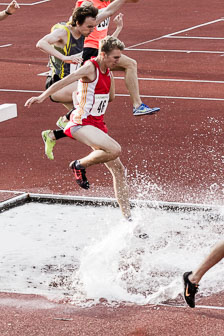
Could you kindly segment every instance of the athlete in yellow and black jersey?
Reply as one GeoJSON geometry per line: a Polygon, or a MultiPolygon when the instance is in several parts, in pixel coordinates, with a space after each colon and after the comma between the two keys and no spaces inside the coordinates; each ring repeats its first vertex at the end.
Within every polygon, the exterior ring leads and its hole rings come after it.
{"type": "MultiPolygon", "coordinates": [[[[53,26],[50,33],[45,36],[37,42],[37,47],[48,54],[50,58],[49,65],[51,69],[50,77],[47,81],[47,87],[56,81],[65,77],[78,67],[83,62],[82,55],[85,37],[89,35],[93,30],[95,26],[98,9],[93,6],[88,6],[81,8],[77,8],[73,13],[71,22],[67,23],[59,23],[53,26]]],[[[68,95],[59,93],[56,98],[52,96],[53,100],[64,103],[70,102],[71,106],[71,98],[68,102],[68,95]]]]}
{"type": "MultiPolygon", "coordinates": [[[[62,22],[56,24],[52,27],[51,32],[55,31],[57,29],[64,29],[67,33],[67,41],[63,48],[58,46],[54,45],[54,48],[63,55],[66,56],[76,55],[76,57],[82,58],[84,42],[85,37],[82,35],[77,39],[72,35],[66,23],[62,22]]],[[[65,77],[75,70],[77,70],[80,65],[80,63],[75,64],[67,63],[56,57],[50,54],[49,59],[49,64],[51,71],[46,83],[46,87],[48,87],[55,82],[65,77]]]]}

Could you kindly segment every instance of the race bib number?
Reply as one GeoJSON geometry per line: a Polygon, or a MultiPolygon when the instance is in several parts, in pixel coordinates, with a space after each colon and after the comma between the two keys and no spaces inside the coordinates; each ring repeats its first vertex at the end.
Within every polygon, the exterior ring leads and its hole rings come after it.
{"type": "Polygon", "coordinates": [[[96,116],[100,116],[104,114],[106,110],[109,100],[109,94],[96,94],[95,97],[95,102],[92,109],[91,114],[91,115],[96,116]]]}
{"type": "Polygon", "coordinates": [[[101,31],[107,29],[109,25],[110,19],[111,18],[108,18],[106,19],[100,23],[100,24],[96,26],[96,30],[99,31],[101,31]]]}

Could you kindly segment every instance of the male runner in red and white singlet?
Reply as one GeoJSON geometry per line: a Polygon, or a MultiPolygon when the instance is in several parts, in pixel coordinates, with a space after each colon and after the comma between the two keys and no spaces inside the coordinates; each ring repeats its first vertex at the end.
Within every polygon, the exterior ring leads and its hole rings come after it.
{"type": "Polygon", "coordinates": [[[76,126],[83,125],[92,125],[98,128],[107,133],[107,128],[103,120],[104,116],[110,97],[111,79],[112,74],[107,67],[105,74],[102,72],[98,63],[94,57],[89,61],[95,66],[96,78],[91,82],[85,82],[81,80],[78,81],[78,86],[76,95],[74,98],[74,110],[71,114],[70,121],[67,125],[64,131],[67,136],[73,137],[71,133],[71,128],[76,125],[76,126]]]}
{"type": "Polygon", "coordinates": [[[52,94],[75,81],[79,80],[78,87],[78,92],[75,101],[76,110],[72,114],[70,120],[65,129],[65,133],[69,136],[91,147],[93,150],[90,154],[69,164],[74,173],[76,181],[82,188],[89,189],[89,183],[86,177],[86,168],[95,164],[104,163],[110,171],[113,177],[115,194],[123,215],[127,219],[131,218],[128,190],[125,173],[125,169],[119,158],[121,151],[120,145],[112,138],[107,133],[107,129],[105,124],[103,118],[108,102],[113,100],[115,96],[114,82],[109,70],[115,66],[119,61],[124,44],[116,38],[109,36],[101,41],[101,48],[98,56],[93,60],[88,61],[80,68],[63,79],[57,82],[51,86],[39,96],[28,99],[25,105],[29,107],[35,103],[41,103],[52,94]]]}
{"type": "MultiPolygon", "coordinates": [[[[124,71],[125,79],[125,83],[131,97],[133,105],[133,116],[151,115],[157,112],[161,109],[157,107],[151,108],[142,102],[139,91],[138,79],[137,72],[137,62],[133,59],[124,55],[122,55],[117,65],[112,70],[124,71]]],[[[89,59],[93,56],[97,56],[98,54],[99,44],[100,40],[105,38],[108,34],[108,30],[109,26],[110,18],[107,18],[95,27],[93,31],[86,38],[84,43],[83,56],[83,62],[89,59]]],[[[114,0],[77,0],[76,7],[78,7],[91,3],[95,7],[99,9],[99,13],[109,6],[114,0]]],[[[126,0],[126,3],[133,3],[138,2],[138,0],[126,0]]]]}
{"type": "MultiPolygon", "coordinates": [[[[72,19],[71,17],[72,26],[75,25],[74,18],[74,14],[76,10],[89,5],[93,5],[99,9],[99,15],[96,17],[99,19],[107,11],[111,8],[108,15],[104,17],[104,20],[98,20],[91,34],[90,31],[84,42],[83,57],[82,55],[84,61],[89,59],[93,56],[98,56],[99,41],[106,36],[108,32],[109,18],[113,11],[111,6],[120,5],[117,0],[78,0],[76,3],[76,7],[72,19]]],[[[151,108],[143,103],[142,102],[140,97],[137,72],[137,64],[135,60],[122,54],[118,63],[113,69],[114,70],[124,71],[125,77],[125,83],[131,97],[133,104],[133,115],[138,116],[148,114],[153,114],[161,109],[157,108],[151,108]]],[[[61,116],[56,123],[60,130],[46,130],[42,132],[42,137],[45,144],[45,153],[49,159],[54,160],[53,149],[57,140],[65,136],[62,130],[66,127],[66,125],[70,118],[71,110],[65,116],[61,116]]],[[[51,98],[55,101],[64,103],[69,109],[73,107],[72,105],[73,95],[76,89],[76,83],[73,83],[69,86],[67,86],[55,93],[51,98]]],[[[46,40],[53,34],[49,34],[38,42],[39,47],[46,52],[51,54],[53,49],[50,44],[46,44],[46,40]]],[[[121,13],[114,19],[116,20],[117,30],[113,33],[113,37],[117,37],[123,26],[122,15],[121,13]]],[[[125,0],[124,3],[133,3],[138,2],[138,0],[125,0]]],[[[48,42],[53,42],[49,40],[48,42]]]]}

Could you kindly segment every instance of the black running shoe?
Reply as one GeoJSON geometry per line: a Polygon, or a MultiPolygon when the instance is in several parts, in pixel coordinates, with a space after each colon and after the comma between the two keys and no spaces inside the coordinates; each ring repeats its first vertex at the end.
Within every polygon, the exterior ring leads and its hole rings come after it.
{"type": "Polygon", "coordinates": [[[195,295],[198,291],[198,289],[199,285],[197,284],[192,283],[188,278],[191,273],[192,275],[192,272],[186,272],[183,274],[184,288],[184,298],[187,304],[192,308],[196,307],[195,306],[195,295]]]}
{"type": "Polygon", "coordinates": [[[148,239],[149,237],[147,233],[141,233],[141,235],[140,233],[138,237],[141,239],[148,239]]]}
{"type": "Polygon", "coordinates": [[[69,166],[72,170],[73,172],[77,183],[80,187],[85,189],[89,189],[89,183],[86,176],[86,172],[84,168],[78,169],[77,167],[76,169],[77,160],[72,162],[71,162],[69,166]]]}

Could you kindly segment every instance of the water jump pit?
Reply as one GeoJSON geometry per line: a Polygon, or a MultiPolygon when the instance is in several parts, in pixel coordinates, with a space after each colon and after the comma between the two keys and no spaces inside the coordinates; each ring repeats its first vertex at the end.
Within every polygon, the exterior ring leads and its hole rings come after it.
{"type": "MultiPolygon", "coordinates": [[[[24,193],[2,202],[0,206],[1,214],[0,258],[1,273],[0,278],[0,292],[6,292],[43,295],[52,300],[69,302],[77,306],[86,307],[101,303],[110,305],[129,304],[145,305],[150,304],[166,304],[183,305],[182,290],[182,274],[193,269],[198,265],[220,238],[224,231],[224,207],[158,202],[132,201],[133,223],[124,221],[114,199],[77,197],[73,196],[30,194],[24,193]],[[148,234],[149,238],[141,239],[137,236],[140,231],[148,234]]],[[[223,279],[224,275],[223,260],[205,275],[200,286],[199,298],[224,291],[223,279]]]]}

